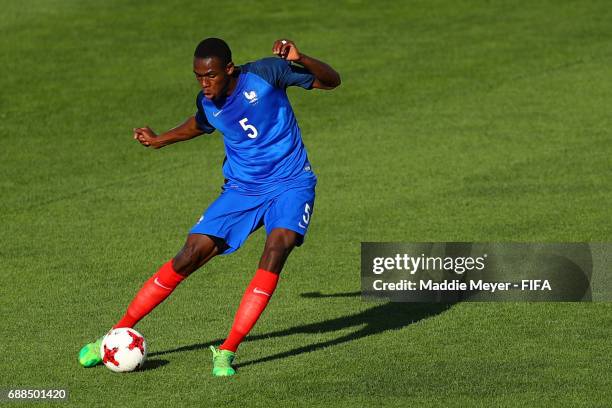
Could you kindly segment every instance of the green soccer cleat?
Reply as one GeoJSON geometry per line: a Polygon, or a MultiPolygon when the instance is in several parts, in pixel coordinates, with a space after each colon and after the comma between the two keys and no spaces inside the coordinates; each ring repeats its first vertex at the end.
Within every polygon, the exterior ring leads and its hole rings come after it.
{"type": "Polygon", "coordinates": [[[224,376],[231,376],[236,373],[235,369],[231,365],[235,357],[235,353],[228,350],[221,350],[217,349],[213,346],[210,346],[210,350],[212,351],[213,355],[212,359],[213,361],[213,368],[212,372],[213,376],[219,377],[224,376]]]}
{"type": "Polygon", "coordinates": [[[102,357],[100,354],[100,348],[104,335],[94,342],[86,344],[79,352],[79,363],[84,367],[93,367],[97,365],[102,363],[102,357]]]}

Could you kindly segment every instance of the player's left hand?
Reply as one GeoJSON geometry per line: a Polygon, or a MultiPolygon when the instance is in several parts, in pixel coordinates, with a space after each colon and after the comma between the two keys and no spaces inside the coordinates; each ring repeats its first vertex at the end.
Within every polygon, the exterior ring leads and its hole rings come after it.
{"type": "Polygon", "coordinates": [[[300,61],[301,55],[297,47],[293,41],[286,39],[280,39],[275,41],[273,47],[272,52],[279,57],[288,61],[300,61]]]}

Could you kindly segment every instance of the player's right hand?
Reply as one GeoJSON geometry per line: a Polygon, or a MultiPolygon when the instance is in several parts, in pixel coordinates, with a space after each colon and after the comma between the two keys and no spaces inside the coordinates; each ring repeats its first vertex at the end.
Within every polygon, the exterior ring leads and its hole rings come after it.
{"type": "Polygon", "coordinates": [[[150,128],[147,125],[146,127],[136,128],[133,129],[134,133],[133,138],[146,147],[156,147],[154,142],[158,135],[150,128]]]}

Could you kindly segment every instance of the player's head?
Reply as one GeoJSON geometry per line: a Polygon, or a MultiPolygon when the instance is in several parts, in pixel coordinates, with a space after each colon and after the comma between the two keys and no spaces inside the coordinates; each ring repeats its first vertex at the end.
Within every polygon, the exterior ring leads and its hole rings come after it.
{"type": "Polygon", "coordinates": [[[232,61],[231,50],[225,41],[217,38],[207,38],[199,43],[195,50],[193,63],[194,73],[201,87],[205,97],[209,99],[215,99],[224,96],[232,79],[232,75],[234,72],[234,65],[232,61]]]}

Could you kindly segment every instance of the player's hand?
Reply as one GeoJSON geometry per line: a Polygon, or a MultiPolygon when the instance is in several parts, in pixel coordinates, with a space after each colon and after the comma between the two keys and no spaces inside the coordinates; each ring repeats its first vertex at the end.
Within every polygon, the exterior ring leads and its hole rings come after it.
{"type": "Polygon", "coordinates": [[[299,61],[301,57],[299,50],[293,41],[286,39],[280,39],[275,41],[273,47],[272,52],[279,57],[288,61],[299,61]]]}
{"type": "Polygon", "coordinates": [[[155,142],[158,135],[150,128],[147,126],[140,128],[133,128],[134,133],[133,138],[146,147],[151,147],[155,148],[157,147],[155,142]]]}

